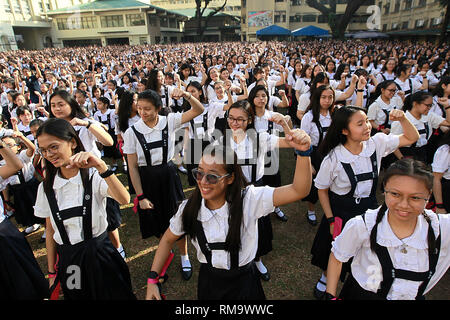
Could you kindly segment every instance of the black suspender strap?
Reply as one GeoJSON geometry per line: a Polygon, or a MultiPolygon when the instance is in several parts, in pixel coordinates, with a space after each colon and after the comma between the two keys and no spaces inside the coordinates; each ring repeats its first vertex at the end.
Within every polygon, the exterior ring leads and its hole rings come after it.
{"type": "MultiPolygon", "coordinates": [[[[201,250],[205,257],[209,266],[212,267],[212,250],[227,250],[225,242],[211,243],[207,241],[201,221],[196,220],[194,223],[194,226],[197,240],[201,250]]],[[[231,251],[230,254],[230,270],[237,269],[239,266],[239,251],[231,251]]]]}
{"type": "Polygon", "coordinates": [[[193,118],[190,120],[190,124],[193,131],[194,139],[200,139],[197,135],[197,128],[198,128],[202,127],[204,131],[205,136],[206,136],[208,127],[207,121],[208,119],[208,114],[207,112],[203,115],[202,120],[202,122],[200,123],[195,123],[193,118]]]}
{"type": "Polygon", "coordinates": [[[49,204],[53,219],[56,225],[64,245],[65,244],[70,244],[70,241],[68,235],[64,226],[63,221],[75,217],[82,217],[83,224],[83,228],[84,240],[88,240],[92,238],[92,177],[88,181],[87,187],[84,191],[83,200],[83,205],[78,207],[69,208],[64,210],[59,210],[59,209],[53,188],[46,194],[49,204]]]}
{"type": "MultiPolygon", "coordinates": [[[[429,133],[430,131],[428,123],[424,123],[424,128],[419,130],[418,131],[419,135],[425,134],[426,139],[427,141],[429,137],[429,133]]],[[[415,142],[410,146],[412,147],[416,147],[417,143],[417,141],[415,142]]]]}
{"type": "Polygon", "coordinates": [[[348,177],[351,184],[351,189],[348,195],[354,195],[357,183],[362,181],[373,180],[372,185],[370,197],[375,196],[378,179],[377,159],[376,150],[370,157],[372,165],[372,172],[364,173],[355,175],[353,170],[350,164],[341,162],[341,166],[342,165],[348,177]]]}
{"type": "Polygon", "coordinates": [[[22,169],[20,169],[17,173],[17,175],[21,184],[24,184],[26,182],[24,176],[22,169]]]}
{"type": "Polygon", "coordinates": [[[158,141],[147,143],[143,134],[138,131],[137,130],[134,125],[130,127],[133,129],[133,130],[143,151],[147,163],[147,167],[152,165],[150,150],[157,148],[162,148],[163,155],[162,160],[162,164],[167,163],[168,151],[168,120],[165,127],[162,131],[162,139],[158,141]]]}
{"type": "Polygon", "coordinates": [[[319,137],[318,146],[320,145],[324,137],[324,133],[326,133],[327,132],[329,127],[322,127],[321,122],[320,124],[320,119],[316,124],[319,134],[319,137]]]}

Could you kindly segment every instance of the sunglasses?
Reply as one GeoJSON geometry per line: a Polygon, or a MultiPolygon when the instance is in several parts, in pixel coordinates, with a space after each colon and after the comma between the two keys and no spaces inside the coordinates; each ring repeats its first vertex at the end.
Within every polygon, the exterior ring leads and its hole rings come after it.
{"type": "Polygon", "coordinates": [[[230,175],[231,174],[228,174],[221,176],[214,174],[211,173],[207,174],[205,172],[201,171],[197,168],[196,168],[192,170],[192,174],[193,178],[197,181],[202,181],[204,176],[206,176],[206,180],[208,184],[217,184],[219,180],[230,175]]]}

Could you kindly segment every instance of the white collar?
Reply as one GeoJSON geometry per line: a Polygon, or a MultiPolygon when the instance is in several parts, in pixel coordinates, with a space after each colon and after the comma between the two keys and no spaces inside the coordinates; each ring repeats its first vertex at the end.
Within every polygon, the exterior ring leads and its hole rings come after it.
{"type": "Polygon", "coordinates": [[[155,131],[155,130],[160,131],[161,131],[165,128],[167,120],[167,117],[165,116],[158,115],[159,119],[158,118],[158,123],[152,128],[148,127],[141,118],[136,122],[135,127],[140,133],[145,134],[149,134],[155,131]]]}
{"type": "Polygon", "coordinates": [[[71,183],[75,185],[79,185],[82,184],[81,175],[79,171],[75,176],[68,179],[66,179],[60,176],[59,169],[55,177],[53,185],[53,189],[56,190],[61,188],[66,185],[66,184],[71,183]]]}
{"type": "Polygon", "coordinates": [[[372,155],[376,148],[375,142],[374,142],[372,137],[367,140],[368,141],[363,141],[363,145],[362,150],[358,155],[353,154],[348,150],[343,146],[345,145],[340,144],[334,149],[337,157],[340,162],[349,163],[355,162],[360,157],[365,157],[369,158],[372,155]]]}
{"type": "Polygon", "coordinates": [[[213,210],[208,209],[205,204],[205,200],[203,199],[202,198],[201,205],[197,219],[198,221],[205,222],[211,220],[216,215],[220,216],[221,218],[226,219],[228,218],[228,212],[229,208],[228,206],[228,202],[225,202],[225,203],[221,208],[213,210]]]}

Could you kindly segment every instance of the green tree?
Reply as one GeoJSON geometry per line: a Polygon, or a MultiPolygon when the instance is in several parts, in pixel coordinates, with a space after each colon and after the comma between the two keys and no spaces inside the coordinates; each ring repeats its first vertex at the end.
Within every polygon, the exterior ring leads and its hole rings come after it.
{"type": "Polygon", "coordinates": [[[361,6],[365,4],[369,0],[354,0],[348,1],[344,14],[340,15],[336,14],[336,0],[328,0],[326,5],[324,1],[314,0],[306,0],[306,4],[311,7],[321,12],[323,15],[328,17],[328,24],[331,30],[333,37],[336,38],[343,39],[347,27],[355,13],[361,6]]]}
{"type": "Polygon", "coordinates": [[[199,38],[198,38],[200,42],[203,41],[204,35],[204,33],[207,28],[207,26],[209,19],[224,9],[227,3],[227,0],[225,0],[225,1],[221,7],[214,9],[206,16],[204,16],[204,14],[209,5],[211,1],[212,0],[195,0],[196,4],[196,13],[194,19],[196,19],[197,23],[197,31],[199,38]]]}

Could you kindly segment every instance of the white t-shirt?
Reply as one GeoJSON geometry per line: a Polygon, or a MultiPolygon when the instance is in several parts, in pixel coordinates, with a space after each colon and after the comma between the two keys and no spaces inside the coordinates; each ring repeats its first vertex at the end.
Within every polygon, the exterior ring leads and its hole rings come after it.
{"type": "Polygon", "coordinates": [[[448,144],[444,144],[437,149],[434,155],[432,166],[432,168],[433,172],[442,173],[444,178],[450,180],[450,147],[448,144]]]}

